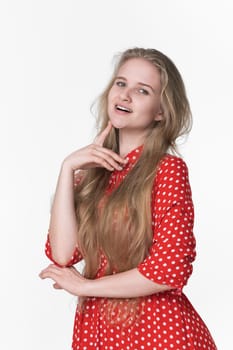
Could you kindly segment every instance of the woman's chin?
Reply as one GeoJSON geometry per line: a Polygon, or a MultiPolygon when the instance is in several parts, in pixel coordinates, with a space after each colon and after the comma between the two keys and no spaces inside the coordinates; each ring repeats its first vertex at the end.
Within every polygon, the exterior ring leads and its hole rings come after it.
{"type": "Polygon", "coordinates": [[[120,121],[115,121],[110,119],[111,122],[113,127],[117,129],[121,129],[125,127],[125,125],[124,124],[119,122],[120,121]]]}

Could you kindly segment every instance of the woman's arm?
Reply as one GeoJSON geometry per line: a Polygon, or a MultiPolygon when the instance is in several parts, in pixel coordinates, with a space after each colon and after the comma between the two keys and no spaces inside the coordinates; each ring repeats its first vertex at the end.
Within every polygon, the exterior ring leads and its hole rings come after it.
{"type": "Polygon", "coordinates": [[[50,265],[40,273],[41,279],[50,278],[55,282],[54,287],[56,288],[63,289],[72,294],[77,296],[96,297],[119,298],[130,298],[144,296],[166,291],[172,289],[172,288],[166,285],[161,285],[151,281],[145,277],[135,268],[134,269],[93,280],[85,279],[78,271],[73,268],[61,268],[54,265],[50,265]]]}
{"type": "Polygon", "coordinates": [[[161,285],[153,282],[148,279],[141,274],[135,267],[134,269],[108,276],[93,280],[87,280],[83,285],[81,289],[82,294],[86,296],[100,297],[119,298],[130,298],[150,295],[156,293],[163,292],[172,288],[165,285],[161,285]]]}
{"type": "Polygon", "coordinates": [[[52,250],[53,259],[58,263],[64,267],[74,252],[77,240],[77,224],[74,205],[74,172],[71,167],[64,162],[62,165],[58,180],[55,194],[51,210],[51,215],[49,229],[49,235],[50,243],[52,250]]]}
{"type": "Polygon", "coordinates": [[[125,164],[127,161],[114,152],[102,146],[112,127],[110,122],[103,131],[96,139],[94,143],[76,151],[69,155],[63,162],[57,184],[57,186],[51,211],[51,215],[49,229],[49,237],[53,260],[62,266],[66,266],[76,247],[77,243],[77,230],[78,232],[74,202],[74,172],[81,169],[84,170],[95,167],[103,167],[110,171],[122,169],[121,165],[125,164]]]}

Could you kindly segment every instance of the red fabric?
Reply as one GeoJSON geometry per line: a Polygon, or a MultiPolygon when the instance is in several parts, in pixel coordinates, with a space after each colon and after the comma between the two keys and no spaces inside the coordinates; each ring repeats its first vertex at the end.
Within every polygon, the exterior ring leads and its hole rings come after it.
{"type": "MultiPolygon", "coordinates": [[[[205,324],[182,291],[183,286],[187,284],[188,279],[192,272],[192,263],[195,258],[195,239],[193,235],[193,207],[187,167],[183,159],[170,155],[166,155],[161,162],[155,178],[152,194],[152,219],[153,241],[149,255],[138,265],[138,271],[147,278],[159,284],[165,284],[175,288],[170,291],[156,294],[142,298],[140,307],[142,311],[140,318],[130,325],[124,327],[117,323],[112,324],[107,321],[103,310],[107,299],[101,298],[87,298],[83,312],[77,309],[75,318],[72,348],[74,350],[146,350],[192,350],[196,349],[205,350],[217,350],[216,346],[205,324]]],[[[140,156],[142,146],[128,154],[129,162],[123,171],[113,171],[109,183],[108,192],[112,191],[125,177],[140,156]]],[[[97,278],[103,276],[107,260],[103,257],[98,271],[97,278]]],[[[82,257],[76,250],[68,265],[76,263],[82,257]]],[[[47,245],[47,254],[52,260],[52,253],[48,240],[47,245]]]]}
{"type": "Polygon", "coordinates": [[[168,285],[181,291],[192,272],[192,263],[195,258],[195,239],[193,235],[193,227],[194,213],[190,187],[188,177],[188,172],[186,164],[179,158],[170,156],[166,156],[163,160],[155,180],[154,188],[152,194],[152,214],[153,220],[152,224],[154,236],[153,244],[151,248],[149,256],[139,265],[138,269],[144,276],[157,283],[168,285]]]}

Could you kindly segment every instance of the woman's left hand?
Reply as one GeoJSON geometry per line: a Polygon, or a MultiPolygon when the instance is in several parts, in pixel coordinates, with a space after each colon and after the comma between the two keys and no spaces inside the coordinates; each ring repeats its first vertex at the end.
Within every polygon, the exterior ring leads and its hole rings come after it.
{"type": "Polygon", "coordinates": [[[83,293],[83,289],[84,285],[87,280],[73,267],[59,267],[54,264],[50,264],[49,266],[40,272],[39,277],[43,279],[49,278],[53,280],[55,282],[53,286],[54,286],[55,289],[63,289],[72,294],[76,296],[84,296],[83,293]]]}

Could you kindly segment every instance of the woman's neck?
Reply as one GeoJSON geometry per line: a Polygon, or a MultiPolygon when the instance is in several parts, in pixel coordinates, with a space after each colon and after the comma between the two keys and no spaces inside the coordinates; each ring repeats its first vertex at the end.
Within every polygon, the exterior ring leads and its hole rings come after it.
{"type": "Polygon", "coordinates": [[[140,135],[133,133],[126,133],[122,131],[124,130],[119,130],[119,152],[122,157],[125,157],[131,150],[135,149],[143,144],[145,139],[145,136],[141,134],[140,135]]]}

